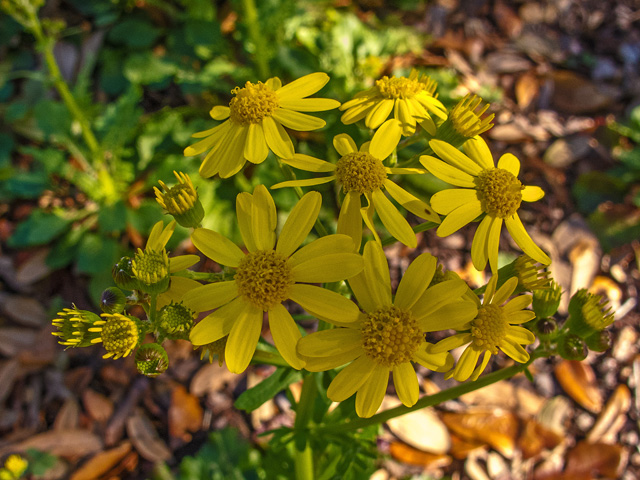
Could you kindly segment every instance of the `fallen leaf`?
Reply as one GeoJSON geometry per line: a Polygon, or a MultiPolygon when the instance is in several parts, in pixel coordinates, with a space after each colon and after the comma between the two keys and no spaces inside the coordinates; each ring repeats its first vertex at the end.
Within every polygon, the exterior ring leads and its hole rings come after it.
{"type": "Polygon", "coordinates": [[[88,388],[82,392],[82,400],[84,407],[93,419],[101,423],[106,423],[112,415],[114,410],[113,402],[105,396],[88,388]]]}
{"type": "Polygon", "coordinates": [[[527,459],[535,456],[539,454],[544,450],[549,450],[554,448],[562,442],[564,437],[546,428],[536,421],[532,419],[528,419],[524,421],[524,427],[518,441],[518,446],[522,452],[523,458],[527,459]]]}
{"type": "Polygon", "coordinates": [[[87,461],[71,475],[70,480],[92,480],[100,478],[104,474],[108,472],[122,460],[131,450],[131,443],[126,441],[117,447],[97,454],[87,461]]]}
{"type": "Polygon", "coordinates": [[[34,253],[16,269],[16,275],[15,279],[17,283],[24,287],[32,284],[48,276],[52,272],[51,268],[47,265],[46,260],[50,250],[47,248],[38,250],[34,253]]]}
{"type": "Polygon", "coordinates": [[[156,430],[148,418],[139,409],[135,414],[131,415],[126,422],[126,428],[128,437],[131,442],[140,455],[147,460],[153,462],[168,461],[172,456],[170,451],[166,444],[158,435],[156,430]]]}
{"type": "Polygon", "coordinates": [[[197,397],[187,392],[184,386],[178,384],[173,390],[172,394],[171,405],[168,412],[169,432],[172,437],[178,438],[188,442],[192,437],[186,432],[197,432],[202,426],[203,411],[197,397]]]}
{"type": "Polygon", "coordinates": [[[8,357],[12,357],[22,350],[31,346],[35,340],[38,332],[32,329],[17,327],[9,327],[0,329],[0,353],[8,357]]]}
{"type": "Polygon", "coordinates": [[[487,443],[506,457],[511,458],[514,452],[519,425],[519,422],[515,414],[497,409],[491,410],[461,413],[445,413],[441,416],[443,421],[449,429],[464,439],[470,441],[478,441],[487,443]]]}
{"type": "Polygon", "coordinates": [[[11,359],[0,363],[0,405],[2,405],[13,389],[13,385],[20,372],[20,363],[15,359],[11,359]]]}
{"type": "Polygon", "coordinates": [[[390,445],[390,453],[392,457],[401,462],[413,465],[421,466],[427,468],[442,468],[451,464],[452,459],[449,455],[428,453],[414,448],[401,442],[392,442],[390,445]]]}
{"type": "MultiPolygon", "coordinates": [[[[386,422],[391,432],[398,438],[412,447],[420,450],[434,454],[444,454],[450,449],[451,445],[450,435],[445,424],[440,419],[435,411],[430,408],[425,408],[392,419],[386,422]]],[[[382,405],[385,410],[400,405],[399,401],[388,397],[382,405]]]]}
{"type": "Polygon", "coordinates": [[[580,405],[591,412],[598,413],[602,408],[602,397],[595,374],[592,368],[584,362],[567,360],[562,360],[554,369],[555,376],[561,386],[568,395],[580,405]]]}
{"type": "Polygon", "coordinates": [[[79,416],[80,412],[78,403],[73,396],[66,399],[57,414],[52,429],[56,431],[77,429],[79,425],[79,416]]]}
{"type": "Polygon", "coordinates": [[[12,320],[22,325],[30,327],[41,327],[48,323],[49,319],[45,310],[41,303],[34,298],[30,297],[0,293],[0,308],[4,314],[12,320]]]}
{"type": "Polygon", "coordinates": [[[532,72],[526,72],[517,79],[515,86],[515,95],[518,106],[523,110],[527,108],[537,96],[539,91],[539,81],[536,75],[532,72]]]}
{"type": "Polygon", "coordinates": [[[566,426],[573,414],[573,409],[570,401],[563,396],[556,396],[545,402],[537,416],[536,419],[542,426],[560,435],[565,435],[566,431],[566,426]]]}
{"type": "Polygon", "coordinates": [[[29,449],[35,449],[47,452],[53,455],[71,459],[75,459],[100,451],[103,447],[101,439],[96,435],[86,430],[78,429],[71,430],[53,430],[37,434],[15,445],[8,445],[0,450],[0,456],[10,452],[14,453],[19,452],[23,452],[29,449]]]}
{"type": "Polygon", "coordinates": [[[613,478],[620,478],[620,474],[623,472],[628,460],[628,453],[621,445],[611,445],[600,443],[591,443],[583,441],[578,443],[575,447],[568,452],[565,473],[569,475],[574,475],[574,478],[591,478],[586,476],[613,478]],[[580,477],[576,475],[585,475],[580,477]]]}
{"type": "Polygon", "coordinates": [[[189,389],[190,393],[197,397],[201,397],[209,393],[219,391],[223,389],[225,385],[238,380],[239,376],[228,371],[228,369],[219,366],[217,362],[204,364],[196,373],[191,381],[189,389]]]}
{"type": "Polygon", "coordinates": [[[450,439],[451,437],[451,447],[449,452],[455,459],[462,460],[468,457],[469,455],[474,454],[481,450],[483,451],[487,449],[487,444],[483,441],[472,441],[466,440],[451,432],[450,439]]]}
{"type": "Polygon", "coordinates": [[[573,72],[554,69],[551,77],[554,89],[552,99],[552,104],[559,110],[572,114],[581,114],[592,113],[604,110],[610,106],[614,99],[600,90],[597,86],[585,78],[578,75],[573,72]]]}
{"type": "Polygon", "coordinates": [[[516,411],[521,415],[532,416],[537,414],[545,401],[542,397],[530,391],[520,387],[516,387],[513,383],[506,381],[500,381],[482,388],[468,393],[461,396],[460,400],[469,405],[485,407],[500,407],[506,410],[516,411]]]}
{"type": "Polygon", "coordinates": [[[618,433],[626,422],[628,413],[631,403],[631,395],[627,386],[621,383],[616,389],[607,402],[591,430],[586,437],[587,441],[592,442],[602,441],[606,443],[613,443],[618,433]]]}

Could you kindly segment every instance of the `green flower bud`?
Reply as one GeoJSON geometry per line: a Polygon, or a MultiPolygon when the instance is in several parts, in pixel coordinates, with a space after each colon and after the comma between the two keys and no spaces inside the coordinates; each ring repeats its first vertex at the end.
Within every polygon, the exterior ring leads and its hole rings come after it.
{"type": "Polygon", "coordinates": [[[114,266],[112,269],[112,276],[114,281],[118,287],[129,290],[133,290],[138,289],[138,282],[133,273],[132,268],[132,258],[124,256],[114,266]]]}
{"type": "Polygon", "coordinates": [[[542,340],[546,340],[552,338],[556,334],[557,330],[557,324],[555,320],[551,318],[542,318],[536,322],[535,326],[538,336],[542,340]]]}
{"type": "Polygon", "coordinates": [[[493,120],[496,114],[491,114],[482,119],[482,115],[489,109],[490,105],[489,103],[482,105],[483,99],[474,95],[468,94],[453,107],[448,114],[448,118],[437,128],[435,138],[447,142],[456,147],[462,146],[467,140],[483,133],[493,127],[493,120]]]}
{"type": "Polygon", "coordinates": [[[160,294],[167,290],[170,282],[169,261],[166,250],[162,249],[161,251],[157,252],[147,247],[145,250],[139,249],[135,255],[131,265],[132,272],[138,281],[139,289],[150,294],[160,294]]]}
{"type": "Polygon", "coordinates": [[[598,352],[604,352],[612,346],[612,338],[611,334],[609,330],[602,330],[602,331],[594,333],[588,336],[585,340],[587,345],[590,350],[598,352]]]}
{"type": "Polygon", "coordinates": [[[95,323],[100,333],[100,338],[92,343],[102,342],[104,347],[107,352],[102,358],[108,358],[112,357],[116,359],[127,356],[140,344],[142,339],[146,333],[146,329],[138,319],[127,315],[103,313],[101,316],[104,320],[95,323]]]}
{"type": "Polygon", "coordinates": [[[583,339],[576,335],[572,334],[566,334],[558,341],[558,352],[561,356],[563,358],[567,360],[575,360],[580,361],[585,359],[588,353],[586,345],[583,339]]]}
{"type": "Polygon", "coordinates": [[[145,343],[140,346],[136,352],[135,359],[137,369],[139,373],[149,377],[155,377],[163,373],[167,370],[169,363],[168,355],[163,347],[156,343],[145,343]]]}
{"type": "Polygon", "coordinates": [[[569,304],[569,317],[567,324],[571,332],[578,335],[582,338],[586,338],[595,333],[603,330],[614,321],[614,316],[611,312],[611,307],[608,307],[608,301],[599,295],[589,293],[586,289],[582,289],[574,294],[569,304]]]}
{"type": "Polygon", "coordinates": [[[89,311],[79,310],[74,304],[72,309],[63,309],[63,311],[58,313],[60,318],[54,319],[51,323],[59,330],[51,333],[55,336],[60,337],[58,343],[70,347],[87,347],[99,341],[100,335],[100,328],[96,329],[96,325],[100,325],[102,321],[97,315],[89,311]]]}
{"type": "Polygon", "coordinates": [[[103,291],[101,296],[100,305],[101,310],[105,313],[122,313],[125,308],[127,299],[125,294],[117,287],[110,287],[103,291]]]}
{"type": "Polygon", "coordinates": [[[550,284],[549,288],[539,289],[533,291],[533,299],[532,306],[534,311],[539,318],[551,317],[557,312],[561,299],[561,295],[562,293],[560,285],[556,282],[552,280],[550,284]]]}
{"type": "Polygon", "coordinates": [[[184,173],[173,171],[179,183],[169,189],[164,182],[158,181],[164,192],[154,186],[157,202],[170,214],[174,217],[177,222],[184,227],[189,228],[195,228],[199,227],[204,216],[204,210],[197,193],[188,175],[184,173]]]}
{"type": "Polygon", "coordinates": [[[180,303],[177,304],[172,302],[170,304],[163,307],[159,312],[158,318],[160,328],[166,332],[168,337],[176,339],[188,339],[189,333],[194,323],[195,313],[180,303]]]}

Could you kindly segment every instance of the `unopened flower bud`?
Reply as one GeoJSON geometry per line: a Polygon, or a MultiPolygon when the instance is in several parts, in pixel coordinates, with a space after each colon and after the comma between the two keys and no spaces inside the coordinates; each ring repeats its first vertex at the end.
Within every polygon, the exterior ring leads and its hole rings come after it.
{"type": "Polygon", "coordinates": [[[118,287],[109,287],[103,291],[100,301],[100,308],[105,313],[122,313],[125,308],[127,299],[125,294],[118,287]]]}
{"type": "Polygon", "coordinates": [[[493,125],[494,114],[489,115],[484,118],[481,116],[489,109],[490,105],[489,103],[482,105],[483,99],[474,95],[468,94],[453,107],[449,113],[447,118],[437,129],[435,138],[447,142],[456,147],[460,147],[466,141],[489,130],[493,125]]]}
{"type": "Polygon", "coordinates": [[[558,352],[561,356],[563,358],[567,360],[575,360],[580,361],[585,359],[588,353],[586,344],[583,339],[576,335],[572,334],[566,334],[558,341],[558,352]]]}
{"type": "Polygon", "coordinates": [[[112,267],[112,276],[115,283],[118,287],[129,290],[134,290],[138,288],[138,282],[133,273],[132,268],[132,258],[124,256],[112,267]]]}
{"type": "Polygon", "coordinates": [[[140,346],[136,352],[135,359],[137,369],[139,373],[149,377],[155,377],[163,373],[167,370],[169,363],[168,355],[163,347],[156,343],[145,343],[140,346]]]}
{"type": "Polygon", "coordinates": [[[187,339],[194,322],[195,312],[194,312],[186,307],[181,303],[173,303],[173,302],[168,305],[164,306],[159,312],[158,316],[160,328],[166,332],[168,337],[179,339],[187,339]]]}
{"type": "Polygon", "coordinates": [[[147,247],[145,250],[139,248],[132,261],[132,271],[135,277],[138,281],[139,288],[145,292],[151,294],[158,294],[162,293],[168,289],[170,281],[169,270],[169,260],[166,250],[156,251],[147,247]]]}
{"type": "Polygon", "coordinates": [[[586,338],[594,333],[604,330],[608,326],[614,321],[614,316],[611,312],[611,307],[608,306],[608,301],[599,295],[589,293],[586,289],[582,289],[574,294],[569,304],[569,317],[567,324],[571,332],[576,334],[583,338],[586,338]]]}
{"type": "Polygon", "coordinates": [[[75,305],[70,309],[63,309],[63,311],[58,313],[60,318],[54,319],[51,323],[59,330],[51,334],[60,338],[58,343],[69,347],[87,347],[99,341],[101,328],[95,326],[101,324],[102,322],[99,316],[89,311],[77,309],[75,305]]]}
{"type": "Polygon", "coordinates": [[[158,181],[164,191],[154,187],[157,202],[170,214],[174,217],[177,222],[184,227],[189,228],[197,228],[200,224],[204,216],[204,210],[197,193],[190,178],[186,173],[173,171],[179,183],[169,188],[164,182],[158,181]]]}
{"type": "Polygon", "coordinates": [[[536,328],[539,339],[543,340],[547,339],[553,336],[557,331],[557,324],[555,320],[551,318],[542,318],[536,322],[536,328]]]}
{"type": "Polygon", "coordinates": [[[603,352],[610,348],[612,344],[612,338],[611,334],[609,330],[601,330],[603,331],[596,332],[588,336],[585,340],[587,345],[590,350],[597,352],[603,352]]]}
{"type": "Polygon", "coordinates": [[[552,317],[557,311],[561,300],[561,295],[562,293],[560,285],[556,282],[552,280],[549,288],[539,289],[533,291],[533,298],[532,307],[538,318],[552,317]]]}

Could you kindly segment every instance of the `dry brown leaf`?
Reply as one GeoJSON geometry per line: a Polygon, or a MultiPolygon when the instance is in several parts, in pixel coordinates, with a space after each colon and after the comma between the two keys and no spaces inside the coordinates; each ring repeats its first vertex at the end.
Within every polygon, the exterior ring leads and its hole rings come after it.
{"type": "Polygon", "coordinates": [[[544,403],[544,399],[538,395],[528,390],[518,387],[507,381],[500,381],[477,390],[468,393],[461,396],[460,400],[469,405],[488,407],[501,407],[507,410],[517,411],[520,416],[532,416],[537,414],[544,403]]]}
{"type": "Polygon", "coordinates": [[[211,392],[216,392],[222,390],[226,384],[230,383],[233,379],[237,381],[238,376],[228,371],[228,369],[219,366],[217,362],[204,364],[196,373],[191,381],[189,389],[190,393],[197,397],[201,397],[211,392]]]}
{"type": "Polygon", "coordinates": [[[45,310],[41,303],[34,298],[16,295],[0,294],[0,302],[1,308],[5,315],[14,321],[22,325],[30,327],[41,327],[48,323],[49,319],[45,310]]]}
{"type": "Polygon", "coordinates": [[[84,407],[93,419],[101,423],[105,423],[111,416],[113,414],[114,408],[113,402],[105,396],[88,388],[82,392],[82,400],[84,407]]]}
{"type": "Polygon", "coordinates": [[[74,397],[71,397],[66,399],[56,416],[53,426],[54,431],[77,429],[79,425],[79,407],[78,403],[74,397]]]}
{"type": "MultiPolygon", "coordinates": [[[[428,408],[423,409],[400,416],[387,421],[387,425],[393,434],[405,443],[419,450],[436,454],[444,454],[450,449],[451,445],[450,435],[445,424],[439,418],[436,412],[432,409],[428,408]]],[[[385,410],[399,405],[401,403],[395,399],[389,397],[382,403],[385,410]]]]}
{"type": "Polygon", "coordinates": [[[129,439],[141,456],[147,460],[153,462],[166,461],[170,459],[172,455],[166,444],[158,435],[156,430],[148,418],[139,409],[135,414],[129,417],[126,422],[126,428],[129,439]]]}
{"type": "Polygon", "coordinates": [[[584,362],[567,360],[564,360],[557,365],[554,370],[556,378],[566,393],[582,407],[594,413],[598,413],[602,408],[603,400],[600,392],[595,374],[592,368],[584,362]]]}
{"type": "Polygon", "coordinates": [[[8,397],[12,390],[14,382],[20,372],[20,367],[19,362],[15,359],[11,359],[0,363],[0,405],[4,405],[4,400],[8,397]]]}
{"type": "Polygon", "coordinates": [[[31,346],[35,340],[38,332],[32,329],[15,327],[0,328],[0,353],[9,357],[13,357],[22,350],[31,346]]]}
{"type": "Polygon", "coordinates": [[[462,460],[466,458],[473,453],[476,453],[480,450],[486,450],[487,444],[483,441],[471,441],[464,439],[452,432],[450,436],[451,440],[451,447],[449,452],[455,459],[462,460]]]}
{"type": "Polygon", "coordinates": [[[538,95],[539,89],[539,81],[536,75],[532,72],[526,72],[518,78],[515,87],[515,95],[518,106],[522,109],[526,109],[538,95]]]}
{"type": "Polygon", "coordinates": [[[409,464],[422,466],[428,469],[431,468],[442,468],[451,464],[452,459],[449,455],[428,453],[414,448],[401,442],[392,442],[390,445],[390,452],[392,457],[401,462],[409,464]]]}
{"type": "Polygon", "coordinates": [[[104,474],[108,472],[122,460],[131,450],[131,443],[126,441],[117,447],[97,454],[86,462],[70,476],[70,480],[92,480],[100,478],[104,474]]]}
{"type": "Polygon", "coordinates": [[[560,435],[564,435],[566,432],[566,426],[573,415],[574,410],[570,401],[565,396],[556,396],[545,402],[540,411],[536,416],[536,420],[544,427],[560,435]]]}
{"type": "Polygon", "coordinates": [[[609,95],[605,94],[594,84],[585,78],[578,75],[570,71],[554,70],[551,76],[553,83],[554,91],[553,89],[552,104],[559,110],[573,114],[583,114],[596,112],[605,109],[610,106],[613,100],[609,95]]]}
{"type": "Polygon", "coordinates": [[[525,459],[533,457],[537,455],[546,449],[553,449],[562,442],[564,437],[546,428],[536,421],[532,419],[525,420],[523,429],[518,440],[518,445],[525,459]]]}
{"type": "Polygon", "coordinates": [[[54,327],[50,324],[39,330],[35,337],[32,348],[25,348],[18,353],[17,357],[21,364],[26,367],[42,368],[44,366],[53,363],[60,350],[55,338],[52,334],[54,327]]]}
{"type": "Polygon", "coordinates": [[[37,251],[33,254],[17,268],[15,281],[19,284],[24,287],[32,284],[48,276],[52,272],[51,268],[47,265],[46,260],[50,250],[46,248],[37,251]]]}
{"type": "Polygon", "coordinates": [[[592,475],[595,477],[619,478],[627,463],[628,453],[621,445],[611,445],[600,443],[590,443],[582,441],[578,443],[573,449],[568,452],[565,473],[571,475],[583,475],[585,476],[575,478],[589,478],[585,475],[592,475]]]}
{"type": "Polygon", "coordinates": [[[624,426],[631,403],[631,395],[627,386],[621,383],[616,389],[607,402],[596,422],[587,436],[588,442],[595,442],[602,441],[606,443],[613,443],[620,429],[624,426]]]}
{"type": "Polygon", "coordinates": [[[73,430],[49,431],[37,434],[17,444],[0,449],[0,456],[10,452],[21,452],[31,449],[35,449],[47,452],[53,455],[71,459],[78,458],[100,451],[103,447],[101,439],[96,435],[86,430],[74,429],[73,430]]]}
{"type": "Polygon", "coordinates": [[[171,404],[168,414],[169,432],[172,437],[179,438],[185,441],[189,441],[192,437],[186,432],[197,432],[202,426],[203,409],[200,405],[198,398],[186,391],[185,387],[181,385],[177,385],[173,390],[171,404]]]}
{"type": "Polygon", "coordinates": [[[450,430],[466,440],[485,442],[506,457],[511,458],[514,452],[519,425],[519,422],[515,414],[497,409],[490,410],[464,413],[444,413],[441,418],[450,430]]]}

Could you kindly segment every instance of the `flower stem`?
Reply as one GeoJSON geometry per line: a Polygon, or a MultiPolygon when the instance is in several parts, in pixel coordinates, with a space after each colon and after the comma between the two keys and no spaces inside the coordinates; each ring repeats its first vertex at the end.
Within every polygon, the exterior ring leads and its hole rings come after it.
{"type": "Polygon", "coordinates": [[[261,27],[258,20],[258,14],[255,2],[254,0],[242,0],[242,6],[245,17],[245,21],[249,35],[254,46],[253,58],[262,81],[267,80],[270,76],[270,70],[268,62],[268,56],[265,49],[266,41],[261,34],[261,27]]]}
{"type": "Polygon", "coordinates": [[[256,350],[252,358],[251,363],[256,364],[289,367],[291,366],[285,361],[283,357],[276,353],[269,352],[262,350],[256,350]]]}
{"type": "Polygon", "coordinates": [[[297,406],[296,413],[296,418],[294,426],[294,431],[299,437],[295,447],[295,454],[294,458],[295,462],[296,478],[304,480],[311,480],[314,478],[313,469],[313,453],[309,442],[306,437],[308,433],[306,430],[311,417],[313,402],[317,394],[317,388],[312,373],[304,377],[300,399],[297,406]]]}

